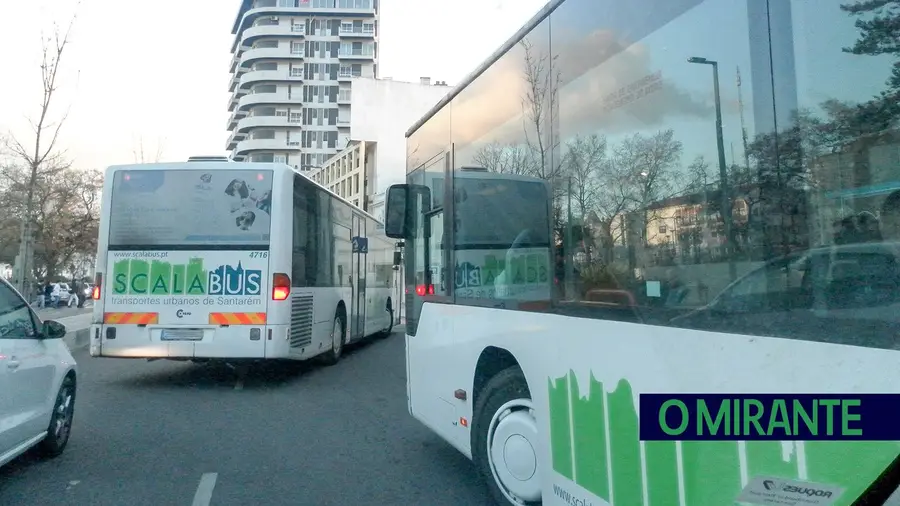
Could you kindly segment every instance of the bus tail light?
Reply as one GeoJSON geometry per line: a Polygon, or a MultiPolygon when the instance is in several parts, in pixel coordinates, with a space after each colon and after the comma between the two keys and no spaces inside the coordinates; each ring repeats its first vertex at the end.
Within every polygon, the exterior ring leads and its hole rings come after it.
{"type": "Polygon", "coordinates": [[[416,285],[416,294],[420,296],[425,296],[426,294],[430,295],[434,295],[435,291],[434,290],[434,284],[429,284],[426,289],[426,285],[416,285]]]}
{"type": "Polygon", "coordinates": [[[291,281],[289,275],[282,273],[275,273],[273,276],[272,295],[272,299],[278,301],[286,300],[290,296],[291,281]]]}
{"type": "Polygon", "coordinates": [[[95,275],[95,282],[93,287],[91,296],[93,300],[98,300],[100,299],[102,280],[102,273],[98,272],[95,275]]]}

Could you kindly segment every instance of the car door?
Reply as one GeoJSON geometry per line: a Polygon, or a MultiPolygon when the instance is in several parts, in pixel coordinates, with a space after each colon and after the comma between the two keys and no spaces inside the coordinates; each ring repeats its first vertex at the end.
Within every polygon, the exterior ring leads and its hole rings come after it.
{"type": "Polygon", "coordinates": [[[4,433],[3,440],[16,445],[46,430],[54,396],[53,386],[56,367],[47,345],[40,337],[40,322],[23,298],[5,283],[0,283],[0,346],[4,351],[3,393],[9,406],[0,425],[4,433]]]}
{"type": "Polygon", "coordinates": [[[14,352],[15,341],[0,337],[0,455],[4,454],[17,444],[16,436],[14,434],[13,428],[18,424],[15,420],[16,411],[13,408],[14,404],[13,402],[9,375],[7,371],[9,362],[14,352]]]}

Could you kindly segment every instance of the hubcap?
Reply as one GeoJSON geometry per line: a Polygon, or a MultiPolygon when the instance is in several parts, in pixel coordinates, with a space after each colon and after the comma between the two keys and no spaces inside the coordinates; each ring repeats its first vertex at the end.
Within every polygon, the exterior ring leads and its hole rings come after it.
{"type": "Polygon", "coordinates": [[[503,493],[511,503],[535,502],[541,499],[540,479],[537,452],[538,432],[531,401],[527,399],[518,399],[506,403],[497,411],[491,421],[487,437],[488,457],[490,467],[495,480],[503,493]]]}
{"type": "Polygon", "coordinates": [[[55,438],[59,441],[63,441],[67,439],[72,420],[72,396],[70,390],[66,389],[61,394],[56,405],[53,432],[55,438]]]}

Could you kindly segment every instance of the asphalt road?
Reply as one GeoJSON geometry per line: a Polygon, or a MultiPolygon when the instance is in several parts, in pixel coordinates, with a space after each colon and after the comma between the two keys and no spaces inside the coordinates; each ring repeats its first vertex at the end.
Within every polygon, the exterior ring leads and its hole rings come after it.
{"type": "Polygon", "coordinates": [[[40,505],[140,506],[369,505],[477,506],[490,504],[487,493],[468,460],[407,415],[403,334],[396,331],[391,337],[347,350],[340,364],[331,368],[310,364],[251,369],[243,379],[229,368],[167,362],[92,359],[85,348],[74,352],[81,368],[73,434],[66,452],[57,459],[42,462],[29,454],[0,469],[0,504],[21,506],[40,505]]]}

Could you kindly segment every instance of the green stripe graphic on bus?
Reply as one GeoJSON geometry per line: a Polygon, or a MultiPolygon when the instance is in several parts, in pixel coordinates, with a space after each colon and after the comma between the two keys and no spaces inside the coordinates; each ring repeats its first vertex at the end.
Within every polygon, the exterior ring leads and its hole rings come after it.
{"type": "Polygon", "coordinates": [[[202,258],[190,258],[187,263],[172,263],[156,260],[131,259],[116,261],[113,268],[113,294],[120,295],[203,295],[207,293],[207,286],[209,275],[202,258]]]}
{"type": "Polygon", "coordinates": [[[836,504],[848,504],[865,490],[873,476],[877,476],[898,454],[898,443],[847,441],[808,441],[798,445],[791,442],[765,441],[736,442],[732,441],[648,441],[641,444],[638,434],[639,427],[634,394],[629,383],[622,379],[611,392],[605,392],[603,383],[590,376],[589,385],[579,385],[574,371],[565,376],[549,380],[549,405],[552,467],[558,473],[604,500],[617,505],[643,505],[643,486],[646,481],[649,505],[669,505],[683,487],[687,506],[718,506],[732,503],[742,489],[740,445],[745,445],[746,463],[745,476],[768,475],[843,486],[847,489],[836,504]],[[802,474],[797,455],[801,451],[805,457],[806,476],[802,474]],[[678,468],[677,446],[681,451],[681,474],[678,468]]]}

